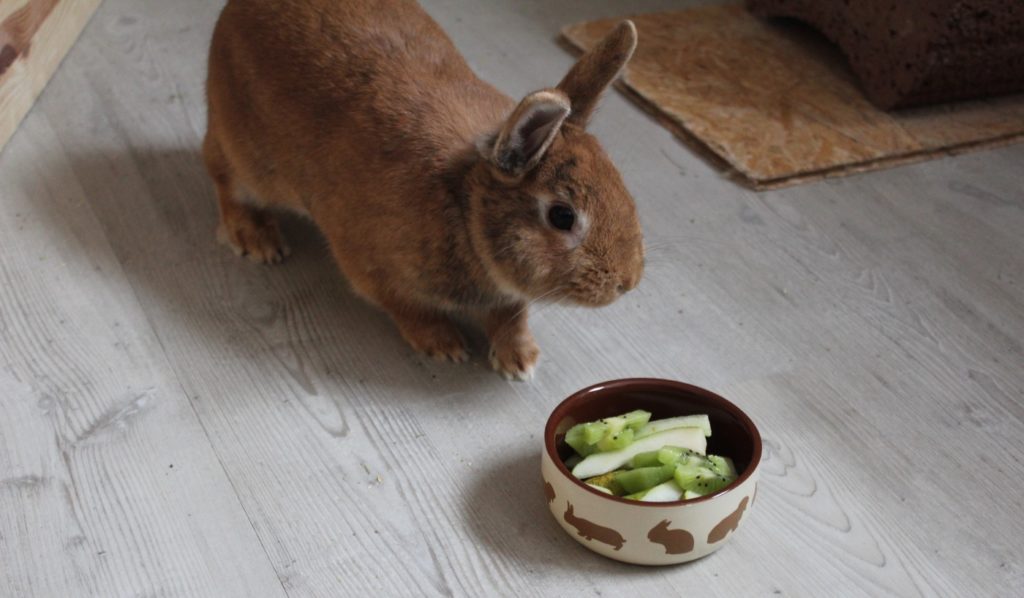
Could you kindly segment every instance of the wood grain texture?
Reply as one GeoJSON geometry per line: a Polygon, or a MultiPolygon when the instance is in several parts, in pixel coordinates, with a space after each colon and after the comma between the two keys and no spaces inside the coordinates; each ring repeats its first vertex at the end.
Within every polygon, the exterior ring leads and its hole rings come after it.
{"type": "Polygon", "coordinates": [[[47,118],[30,119],[18,149],[5,157],[0,182],[0,380],[0,578],[0,594],[5,596],[282,595],[281,589],[205,432],[177,379],[97,221],[47,118]]]}
{"type": "MultiPolygon", "coordinates": [[[[471,365],[439,365],[412,355],[386,317],[352,296],[316,231],[300,218],[284,222],[294,254],[278,268],[253,266],[216,244],[214,198],[197,152],[203,131],[205,48],[220,5],[202,0],[106,0],[0,162],[0,596],[320,596],[661,595],[756,596],[1017,596],[1024,593],[1022,498],[1024,415],[1024,205],[1021,145],[758,194],[733,185],[620,95],[610,94],[592,124],[638,201],[650,249],[646,279],[621,301],[600,311],[541,305],[531,319],[544,355],[534,383],[506,383],[489,371],[479,337],[471,365]],[[543,422],[562,396],[598,380],[639,375],[674,377],[714,389],[752,413],[767,444],[758,496],[743,527],[723,550],[690,566],[659,569],[629,567],[595,556],[566,535],[549,515],[538,470],[543,422]]],[[[562,22],[612,17],[623,7],[607,1],[489,3],[435,0],[424,3],[482,75],[515,96],[555,83],[572,61],[553,41],[562,22]]],[[[659,11],[678,7],[678,0],[645,0],[629,9],[659,11]]]]}
{"type": "Polygon", "coordinates": [[[102,0],[0,0],[0,152],[28,112],[102,0]]]}
{"type": "MultiPolygon", "coordinates": [[[[814,32],[792,23],[767,22],[751,15],[740,5],[703,7],[634,17],[641,39],[621,85],[643,105],[658,115],[685,140],[704,144],[736,170],[741,180],[757,188],[770,188],[915,162],[958,152],[1007,144],[1024,140],[1024,95],[893,112],[880,111],[862,94],[842,55],[814,32]]],[[[566,26],[564,35],[576,48],[589,49],[621,19],[617,17],[566,26]]]]}

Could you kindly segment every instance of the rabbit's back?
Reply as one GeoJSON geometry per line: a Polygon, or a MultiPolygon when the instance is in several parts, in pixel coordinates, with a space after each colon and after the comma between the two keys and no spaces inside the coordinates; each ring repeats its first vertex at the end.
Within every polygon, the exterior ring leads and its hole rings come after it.
{"type": "Polygon", "coordinates": [[[415,2],[403,0],[230,0],[219,20],[211,47],[209,89],[210,110],[230,153],[244,154],[242,162],[250,163],[255,186],[268,186],[267,194],[305,204],[304,197],[321,195],[322,190],[303,188],[308,184],[354,187],[379,183],[385,176],[391,181],[439,167],[481,131],[492,128],[510,108],[511,100],[475,76],[445,33],[415,2]]]}

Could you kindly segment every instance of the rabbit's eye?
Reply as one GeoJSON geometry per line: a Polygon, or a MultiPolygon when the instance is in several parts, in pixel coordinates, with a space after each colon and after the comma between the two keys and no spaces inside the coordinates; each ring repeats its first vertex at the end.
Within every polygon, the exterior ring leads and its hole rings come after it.
{"type": "Polygon", "coordinates": [[[571,231],[576,219],[576,214],[572,208],[564,204],[556,203],[550,207],[547,214],[549,223],[555,228],[564,231],[571,231]]]}

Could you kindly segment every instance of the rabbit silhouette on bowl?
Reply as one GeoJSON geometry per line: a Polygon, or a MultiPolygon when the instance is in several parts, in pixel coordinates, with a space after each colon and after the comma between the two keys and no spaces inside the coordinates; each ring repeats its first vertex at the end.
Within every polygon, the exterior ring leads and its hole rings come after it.
{"type": "Polygon", "coordinates": [[[216,26],[210,50],[208,80],[208,128],[203,147],[204,160],[215,187],[220,215],[219,238],[239,254],[261,263],[280,262],[289,252],[270,208],[287,208],[309,216],[324,234],[334,258],[355,291],[390,315],[404,338],[416,350],[439,359],[466,360],[466,343],[452,317],[462,315],[478,321],[489,339],[491,365],[507,378],[531,378],[540,352],[527,325],[529,303],[541,299],[603,307],[637,285],[643,272],[644,247],[634,201],[598,141],[584,130],[602,94],[629,60],[637,42],[634,24],[626,20],[579,60],[557,86],[530,93],[517,103],[475,75],[440,26],[412,0],[229,0],[216,26]]]}

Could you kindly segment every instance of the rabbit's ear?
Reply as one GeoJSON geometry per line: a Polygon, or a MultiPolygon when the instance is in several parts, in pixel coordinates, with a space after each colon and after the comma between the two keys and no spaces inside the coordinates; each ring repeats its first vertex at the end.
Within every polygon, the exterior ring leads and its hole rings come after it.
{"type": "Polygon", "coordinates": [[[501,173],[517,179],[533,168],[541,159],[570,112],[569,100],[564,94],[556,90],[542,90],[527,95],[514,110],[500,130],[489,152],[489,160],[501,173]]]}
{"type": "Polygon", "coordinates": [[[597,105],[603,92],[614,80],[630,59],[637,45],[637,34],[635,25],[629,19],[620,23],[598,43],[581,57],[556,87],[569,97],[572,113],[568,121],[581,127],[585,127],[597,105]]]}

